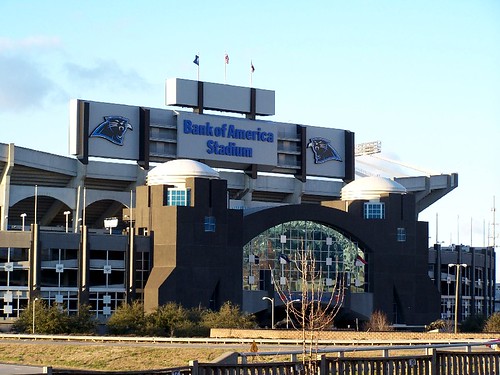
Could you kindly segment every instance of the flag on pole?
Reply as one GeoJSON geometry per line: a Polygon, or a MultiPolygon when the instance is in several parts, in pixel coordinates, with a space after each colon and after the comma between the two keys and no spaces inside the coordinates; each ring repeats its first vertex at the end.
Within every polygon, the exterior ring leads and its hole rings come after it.
{"type": "Polygon", "coordinates": [[[255,70],[255,68],[251,59],[250,70],[250,87],[254,86],[253,85],[253,74],[255,70]]]}
{"type": "Polygon", "coordinates": [[[197,65],[197,79],[199,82],[200,78],[200,71],[199,58],[199,54],[196,54],[194,59],[193,62],[193,63],[197,65]]]}
{"type": "Polygon", "coordinates": [[[365,265],[368,263],[359,255],[358,255],[355,262],[355,266],[360,267],[365,265]]]}
{"type": "Polygon", "coordinates": [[[225,53],[224,58],[224,83],[227,83],[227,66],[229,63],[229,57],[227,53],[225,53]]]}

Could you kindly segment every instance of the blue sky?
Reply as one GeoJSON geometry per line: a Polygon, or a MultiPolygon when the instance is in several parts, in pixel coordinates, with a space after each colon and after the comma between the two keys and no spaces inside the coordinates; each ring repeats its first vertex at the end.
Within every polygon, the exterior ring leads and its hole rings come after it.
{"type": "Polygon", "coordinates": [[[0,8],[0,141],[63,155],[68,155],[68,105],[71,98],[164,108],[164,81],[174,77],[196,79],[195,54],[200,53],[200,80],[224,83],[224,53],[228,52],[227,84],[249,85],[250,60],[254,65],[253,86],[276,91],[276,115],[271,120],[345,129],[355,132],[357,143],[380,140],[384,154],[427,170],[459,174],[459,187],[422,213],[419,219],[429,221],[430,241],[435,242],[436,212],[439,219],[439,241],[482,246],[492,229],[494,195],[500,208],[500,169],[497,164],[500,135],[500,2],[493,0],[388,1],[248,1],[37,1],[1,0],[0,8]]]}

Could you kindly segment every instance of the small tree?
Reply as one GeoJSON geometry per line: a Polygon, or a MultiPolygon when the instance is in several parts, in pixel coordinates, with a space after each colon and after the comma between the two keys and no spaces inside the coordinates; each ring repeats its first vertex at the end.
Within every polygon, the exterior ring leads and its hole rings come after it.
{"type": "Polygon", "coordinates": [[[69,324],[70,328],[70,333],[84,334],[88,334],[95,333],[97,326],[97,321],[94,314],[90,310],[90,305],[86,304],[84,305],[80,305],[78,314],[69,316],[70,320],[69,324]]]}
{"type": "Polygon", "coordinates": [[[300,247],[295,254],[295,259],[289,261],[290,265],[296,269],[299,276],[297,281],[300,286],[300,294],[294,294],[291,285],[291,281],[285,278],[285,282],[282,286],[281,278],[274,276],[274,286],[287,310],[287,315],[294,317],[291,322],[294,329],[300,329],[302,334],[302,361],[307,373],[313,373],[317,372],[315,356],[318,352],[318,344],[319,332],[332,327],[334,319],[342,306],[345,294],[346,280],[346,275],[339,263],[336,262],[332,278],[327,281],[324,277],[322,267],[317,264],[313,250],[309,248],[305,248],[303,240],[299,242],[300,247]],[[280,280],[279,285],[275,280],[280,280]],[[295,300],[299,303],[294,305],[295,300]]]}
{"type": "Polygon", "coordinates": [[[486,318],[482,315],[473,315],[468,317],[468,318],[461,322],[460,328],[461,332],[476,333],[482,332],[486,323],[486,318]]]}
{"type": "Polygon", "coordinates": [[[441,332],[445,332],[452,333],[454,330],[454,326],[452,320],[447,320],[439,319],[437,320],[432,322],[424,328],[427,332],[435,330],[439,330],[441,332]]]}
{"type": "Polygon", "coordinates": [[[26,333],[33,333],[33,320],[34,322],[35,332],[44,333],[41,326],[42,320],[47,314],[48,307],[45,301],[41,300],[32,300],[20,314],[18,318],[13,325],[13,330],[17,332],[26,333]],[[34,308],[34,303],[37,305],[34,308]]]}
{"type": "Polygon", "coordinates": [[[14,330],[18,332],[24,332],[44,334],[58,334],[67,333],[69,329],[69,319],[67,311],[63,309],[62,305],[55,304],[49,307],[44,300],[33,300],[20,315],[13,327],[14,330]]]}
{"type": "Polygon", "coordinates": [[[180,305],[173,302],[166,303],[168,304],[157,307],[154,312],[147,316],[150,326],[149,332],[153,334],[162,335],[168,335],[171,337],[175,336],[177,330],[186,326],[189,321],[188,311],[180,305]]]}
{"type": "Polygon", "coordinates": [[[382,332],[393,331],[393,327],[391,326],[385,313],[379,310],[375,310],[372,314],[369,321],[366,323],[365,328],[368,331],[382,332]]]}
{"type": "Polygon", "coordinates": [[[485,324],[483,332],[487,332],[494,333],[500,332],[500,313],[496,312],[495,312],[488,318],[485,324]]]}
{"type": "Polygon", "coordinates": [[[147,328],[147,321],[144,312],[143,306],[139,301],[135,301],[130,304],[125,303],[121,304],[109,318],[107,324],[108,329],[110,334],[122,334],[145,335],[147,328]]]}
{"type": "Polygon", "coordinates": [[[37,321],[36,332],[40,333],[51,334],[62,334],[70,332],[70,318],[67,311],[63,307],[63,306],[55,303],[44,311],[43,315],[40,316],[37,310],[37,315],[36,317],[37,321]]]}
{"type": "Polygon", "coordinates": [[[18,332],[26,332],[33,333],[33,328],[35,328],[35,333],[46,334],[90,333],[95,332],[96,322],[91,313],[89,305],[84,305],[80,306],[79,314],[75,315],[70,315],[63,305],[56,303],[49,307],[44,300],[34,300],[22,312],[14,324],[12,329],[18,332]],[[34,303],[36,303],[35,310],[33,310],[34,303]],[[33,319],[33,313],[35,313],[34,322],[33,319]]]}
{"type": "Polygon", "coordinates": [[[201,314],[201,324],[208,328],[237,328],[246,329],[255,327],[254,316],[246,314],[241,311],[239,306],[235,305],[230,302],[225,302],[222,306],[219,311],[213,311],[207,310],[201,314]]]}

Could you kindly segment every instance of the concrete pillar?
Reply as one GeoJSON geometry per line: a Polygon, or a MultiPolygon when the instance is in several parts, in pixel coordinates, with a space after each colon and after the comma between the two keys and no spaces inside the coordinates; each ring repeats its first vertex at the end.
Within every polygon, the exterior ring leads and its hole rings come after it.
{"type": "Polygon", "coordinates": [[[8,147],[7,162],[3,173],[0,177],[0,230],[7,230],[9,212],[10,192],[10,178],[14,165],[14,151],[15,147],[12,142],[8,147]]]}

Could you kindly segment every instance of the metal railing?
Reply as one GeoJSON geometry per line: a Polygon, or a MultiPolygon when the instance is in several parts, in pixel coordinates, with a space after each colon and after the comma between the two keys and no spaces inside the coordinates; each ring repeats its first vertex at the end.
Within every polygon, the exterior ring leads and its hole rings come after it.
{"type": "MultiPolygon", "coordinates": [[[[345,353],[362,352],[368,352],[379,351],[381,357],[388,358],[392,352],[403,351],[424,351],[427,355],[441,349],[448,349],[463,348],[465,353],[471,353],[473,347],[488,347],[495,346],[500,344],[500,340],[483,341],[475,341],[448,343],[433,344],[391,345],[378,345],[342,347],[319,347],[313,350],[316,355],[329,354],[335,354],[340,358],[345,357],[345,353]]],[[[303,354],[303,350],[289,350],[281,351],[253,352],[243,352],[239,353],[240,361],[244,363],[248,362],[249,357],[283,356],[285,355],[290,356],[290,361],[296,361],[298,356],[303,354]]]]}

